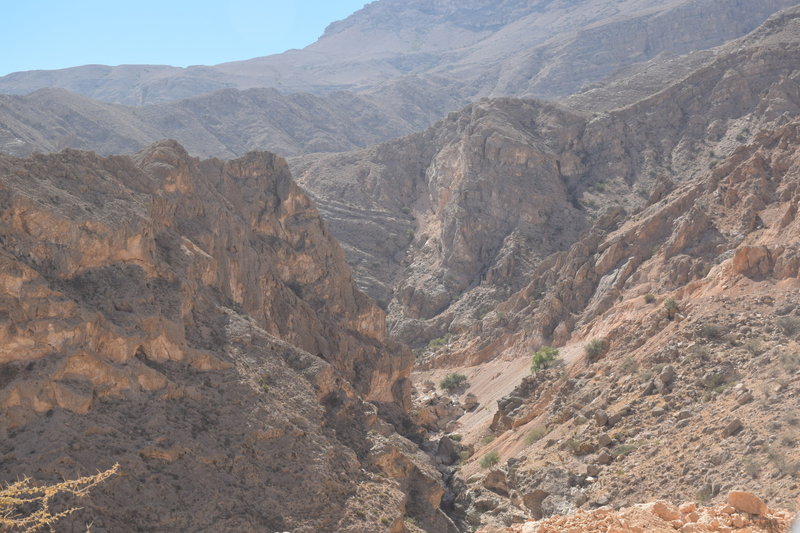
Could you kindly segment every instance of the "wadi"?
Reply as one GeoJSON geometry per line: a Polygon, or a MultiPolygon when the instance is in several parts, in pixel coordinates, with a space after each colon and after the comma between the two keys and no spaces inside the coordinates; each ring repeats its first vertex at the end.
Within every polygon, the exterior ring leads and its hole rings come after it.
{"type": "Polygon", "coordinates": [[[0,529],[10,531],[203,531],[316,533],[789,532],[800,495],[800,5],[792,0],[502,0],[377,0],[330,26],[316,42],[301,50],[210,66],[100,65],[18,72],[0,77],[0,529]]]}

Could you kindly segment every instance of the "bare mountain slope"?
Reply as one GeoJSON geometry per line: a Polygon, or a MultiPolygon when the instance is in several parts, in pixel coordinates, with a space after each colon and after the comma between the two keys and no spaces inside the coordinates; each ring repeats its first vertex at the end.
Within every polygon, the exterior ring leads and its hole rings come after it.
{"type": "MultiPolygon", "coordinates": [[[[722,503],[729,491],[746,490],[758,494],[772,506],[792,508],[797,494],[800,457],[796,443],[800,435],[796,414],[800,408],[798,344],[800,329],[800,246],[797,210],[800,188],[800,123],[796,122],[763,132],[693,180],[630,217],[617,216],[600,222],[569,250],[545,261],[529,287],[497,307],[497,312],[450,346],[452,361],[479,362],[493,350],[492,357],[530,354],[548,341],[561,346],[561,367],[541,368],[532,375],[491,373],[495,361],[465,370],[477,387],[464,387],[456,394],[463,401],[468,392],[494,416],[466,416],[450,425],[449,431],[462,435],[461,446],[474,445],[474,456],[459,472],[463,490],[455,512],[469,525],[507,525],[521,514],[535,518],[609,505],[616,507],[658,499],[668,500],[669,507],[697,499],[722,503]],[[494,404],[480,385],[488,379],[500,386],[515,382],[519,385],[494,404]],[[489,473],[478,462],[490,452],[498,453],[499,465],[489,473]]],[[[670,519],[694,522],[687,511],[670,519]]],[[[710,523],[699,531],[715,531],[710,523]]]]}
{"type": "Polygon", "coordinates": [[[192,159],[172,140],[150,146],[132,158],[71,151],[25,159],[0,157],[0,450],[4,482],[28,474],[43,481],[71,477],[120,462],[121,474],[99,489],[67,530],[81,530],[91,521],[95,531],[352,531],[402,530],[407,515],[431,531],[456,531],[437,506],[445,490],[430,459],[379,417],[379,412],[401,426],[409,400],[411,353],[386,339],[383,311],[354,287],[342,254],[309,199],[293,183],[284,160],[264,152],[226,162],[192,159]]]}
{"type": "Polygon", "coordinates": [[[417,347],[438,336],[466,331],[498,302],[528,280],[543,257],[571,245],[586,226],[607,208],[638,210],[656,190],[668,191],[672,183],[688,181],[763,128],[782,124],[800,112],[797,71],[800,67],[800,9],[792,9],[776,16],[755,34],[714,51],[713,58],[668,87],[629,106],[593,116],[533,101],[503,99],[482,101],[452,115],[425,132],[353,153],[309,155],[291,161],[298,179],[317,200],[335,235],[343,242],[362,287],[389,307],[392,334],[417,347]]]}
{"type": "Polygon", "coordinates": [[[332,24],[318,41],[304,49],[245,61],[181,69],[167,66],[129,65],[114,67],[95,65],[52,71],[19,72],[0,78],[0,92],[26,94],[42,88],[57,87],[107,102],[137,105],[177,100],[225,88],[273,87],[286,92],[324,92],[343,89],[362,91],[409,75],[442,77],[442,87],[458,86],[472,96],[552,96],[570,94],[586,83],[600,79],[621,66],[651,58],[663,52],[680,53],[712,47],[749,32],[775,11],[796,4],[793,0],[732,1],[728,0],[573,0],[501,1],[474,0],[469,2],[380,0],[369,4],[345,20],[332,24]]]}
{"type": "MultiPolygon", "coordinates": [[[[674,0],[665,3],[652,0],[583,0],[579,2],[402,2],[383,0],[370,4],[346,20],[332,25],[320,40],[304,50],[213,67],[78,67],[61,71],[18,73],[0,79],[0,91],[32,95],[0,97],[0,151],[23,156],[35,151],[48,152],[66,147],[94,150],[101,154],[131,153],[161,138],[176,138],[194,155],[226,158],[265,148],[287,156],[305,153],[352,150],[423,129],[452,110],[483,96],[564,96],[623,67],[632,68],[653,56],[707,48],[748,32],[773,11],[794,3],[787,0],[752,2],[712,0],[674,0]],[[125,107],[83,99],[79,95],[107,102],[115,102],[140,107],[125,107]]],[[[677,75],[696,68],[697,62],[668,65],[660,81],[649,75],[648,82],[628,82],[624,91],[593,92],[595,99],[582,98],[583,106],[607,107],[611,99],[621,106],[660,89],[677,75]]]]}
{"type": "Polygon", "coordinates": [[[350,150],[399,136],[424,127],[439,116],[439,109],[460,104],[463,100],[455,93],[420,98],[412,94],[411,84],[417,89],[428,86],[423,80],[408,80],[376,90],[373,94],[357,96],[346,92],[336,92],[321,96],[306,94],[285,95],[273,89],[225,90],[173,103],[133,107],[101,103],[60,89],[44,89],[27,96],[0,96],[0,151],[21,157],[35,151],[56,151],[66,147],[91,150],[105,155],[135,152],[148,144],[163,138],[175,138],[196,156],[225,158],[241,155],[252,150],[268,148],[283,155],[296,155],[302,153],[350,150]],[[402,107],[395,107],[393,102],[398,99],[405,101],[402,107]]]}

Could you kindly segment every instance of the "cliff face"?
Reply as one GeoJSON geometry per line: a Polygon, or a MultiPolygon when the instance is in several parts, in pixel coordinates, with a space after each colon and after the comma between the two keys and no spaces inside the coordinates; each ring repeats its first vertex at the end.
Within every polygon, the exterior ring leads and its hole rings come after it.
{"type": "MultiPolygon", "coordinates": [[[[500,99],[482,101],[453,114],[427,131],[369,149],[343,154],[311,155],[291,160],[299,181],[316,198],[335,235],[343,242],[360,285],[389,308],[391,333],[418,348],[437,337],[471,331],[494,306],[537,276],[537,267],[544,257],[570,246],[605,210],[634,212],[642,207],[655,190],[663,194],[713,165],[761,129],[778,126],[798,112],[798,11],[788,10],[745,39],[738,40],[693,64],[689,74],[632,104],[590,116],[585,112],[612,90],[601,88],[568,101],[576,111],[531,101],[500,99]]],[[[655,87],[654,82],[638,80],[640,87],[655,87]]],[[[507,317],[500,312],[500,328],[507,317]]]]}
{"type": "Polygon", "coordinates": [[[363,531],[383,519],[399,532],[406,514],[446,531],[450,525],[437,509],[443,490],[428,459],[378,417],[378,409],[393,412],[408,405],[411,353],[386,339],[383,311],[355,288],[339,247],[327,231],[311,201],[295,185],[283,160],[269,153],[254,153],[230,162],[193,160],[177,143],[164,140],[129,158],[70,151],[27,159],[0,159],[0,240],[2,244],[0,276],[0,404],[4,479],[26,473],[40,478],[84,472],[120,461],[123,473],[89,507],[97,530],[285,529],[363,531]],[[387,473],[386,455],[398,458],[387,473]]]}
{"type": "MultiPolygon", "coordinates": [[[[456,346],[452,360],[479,365],[460,369],[474,386],[458,393],[474,393],[478,402],[486,405],[497,388],[519,383],[498,400],[493,417],[468,413],[449,427],[461,435],[461,446],[475,446],[474,458],[461,467],[462,491],[455,513],[472,525],[502,526],[521,514],[537,518],[608,505],[623,506],[659,498],[678,504],[695,498],[722,503],[729,492],[745,490],[758,494],[774,507],[793,507],[800,461],[795,413],[800,406],[800,390],[797,386],[800,270],[797,205],[800,199],[800,124],[796,121],[760,134],[712,168],[628,218],[618,213],[601,220],[567,251],[544,261],[530,286],[496,308],[506,319],[491,318],[465,336],[473,342],[456,346]],[[483,360],[519,353],[524,366],[530,365],[530,354],[547,342],[560,346],[555,368],[540,368],[531,376],[501,374],[497,360],[484,364],[483,360]],[[499,465],[488,472],[477,461],[491,452],[498,453],[499,465]]],[[[698,522],[668,503],[673,521],[698,522]]]]}

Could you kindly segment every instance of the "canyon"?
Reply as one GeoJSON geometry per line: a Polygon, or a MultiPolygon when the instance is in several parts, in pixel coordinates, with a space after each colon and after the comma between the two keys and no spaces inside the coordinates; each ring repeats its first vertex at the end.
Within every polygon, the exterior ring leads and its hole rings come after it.
{"type": "Polygon", "coordinates": [[[800,489],[800,240],[800,7],[794,2],[667,1],[432,2],[381,0],[330,26],[320,41],[301,51],[211,67],[94,66],[0,77],[0,112],[0,479],[9,482],[24,474],[47,484],[119,466],[59,527],[92,531],[499,532],[600,531],[787,531],[800,489]]]}

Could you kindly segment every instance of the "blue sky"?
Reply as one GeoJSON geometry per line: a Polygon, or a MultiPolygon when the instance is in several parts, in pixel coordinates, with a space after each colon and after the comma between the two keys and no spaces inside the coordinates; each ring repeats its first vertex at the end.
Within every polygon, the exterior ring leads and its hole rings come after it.
{"type": "Polygon", "coordinates": [[[142,0],[8,0],[4,3],[0,31],[0,75],[23,70],[62,68],[92,63],[113,65],[139,63],[176,65],[212,64],[278,53],[291,48],[302,48],[315,41],[331,21],[343,19],[360,8],[370,0],[232,0],[228,1],[142,0]]]}

